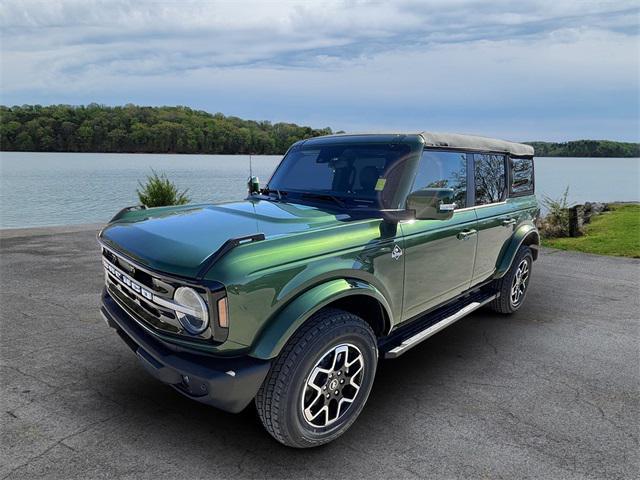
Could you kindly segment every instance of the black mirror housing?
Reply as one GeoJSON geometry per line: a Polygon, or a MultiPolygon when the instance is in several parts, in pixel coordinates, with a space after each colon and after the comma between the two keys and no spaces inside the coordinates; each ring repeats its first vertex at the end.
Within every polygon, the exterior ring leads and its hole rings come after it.
{"type": "Polygon", "coordinates": [[[415,211],[415,218],[419,220],[447,220],[451,218],[457,206],[454,201],[454,190],[450,188],[425,188],[411,193],[407,199],[407,209],[415,211]]]}

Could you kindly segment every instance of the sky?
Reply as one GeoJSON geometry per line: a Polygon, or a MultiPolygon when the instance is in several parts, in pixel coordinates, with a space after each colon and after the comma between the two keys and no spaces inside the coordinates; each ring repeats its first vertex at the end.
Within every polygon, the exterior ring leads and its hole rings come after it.
{"type": "Polygon", "coordinates": [[[373,131],[449,131],[493,136],[517,141],[536,140],[562,141],[585,138],[640,141],[640,6],[637,1],[545,0],[494,1],[445,0],[349,1],[130,1],[60,0],[56,1],[4,0],[0,4],[1,51],[0,62],[0,103],[6,105],[35,104],[100,104],[185,105],[195,109],[258,120],[285,121],[352,132],[373,131]]]}

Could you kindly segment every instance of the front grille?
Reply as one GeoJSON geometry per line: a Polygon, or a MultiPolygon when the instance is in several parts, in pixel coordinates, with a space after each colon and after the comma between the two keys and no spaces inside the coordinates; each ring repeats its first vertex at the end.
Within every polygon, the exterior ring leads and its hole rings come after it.
{"type": "MultiPolygon", "coordinates": [[[[103,260],[107,290],[110,296],[137,321],[146,327],[165,334],[182,338],[186,337],[190,340],[210,342],[212,338],[212,333],[210,327],[199,335],[192,335],[183,328],[176,316],[174,311],[154,302],[156,298],[172,301],[174,291],[179,287],[186,284],[166,277],[155,276],[145,269],[116,255],[103,247],[103,260]],[[126,277],[127,285],[121,280],[126,277]],[[116,278],[116,273],[121,278],[116,278]]],[[[202,287],[189,285],[202,293],[203,297],[208,299],[209,291],[202,287]]]]}
{"type": "MultiPolygon", "coordinates": [[[[172,323],[163,319],[165,313],[167,313],[167,320],[171,319],[169,312],[162,312],[149,306],[146,302],[141,301],[125,291],[121,286],[115,283],[110,279],[107,285],[108,293],[122,306],[126,307],[126,309],[137,320],[142,321],[149,326],[167,333],[178,334],[182,334],[181,329],[172,323]]],[[[175,319],[175,314],[172,318],[175,319]]]]}

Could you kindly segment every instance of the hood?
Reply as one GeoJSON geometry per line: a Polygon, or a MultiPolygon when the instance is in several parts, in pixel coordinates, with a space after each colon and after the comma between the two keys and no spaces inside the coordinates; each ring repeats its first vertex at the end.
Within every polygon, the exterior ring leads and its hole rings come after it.
{"type": "Polygon", "coordinates": [[[337,213],[306,205],[258,200],[247,200],[230,203],[155,208],[130,212],[104,228],[98,237],[107,246],[154,270],[179,276],[195,278],[208,257],[215,253],[229,239],[261,233],[267,238],[328,227],[350,219],[349,215],[337,213]]]}

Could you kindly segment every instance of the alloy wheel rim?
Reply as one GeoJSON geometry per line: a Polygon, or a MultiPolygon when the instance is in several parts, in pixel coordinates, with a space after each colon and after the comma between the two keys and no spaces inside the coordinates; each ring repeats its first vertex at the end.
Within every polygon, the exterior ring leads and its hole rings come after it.
{"type": "Polygon", "coordinates": [[[510,296],[512,305],[517,306],[521,302],[523,298],[528,284],[529,274],[529,263],[525,258],[519,264],[514,277],[511,288],[510,296]]]}
{"type": "Polygon", "coordinates": [[[364,358],[359,348],[352,344],[346,343],[333,347],[323,354],[320,359],[312,369],[305,382],[301,398],[301,406],[304,419],[311,427],[321,428],[329,426],[344,417],[356,398],[361,388],[364,372],[364,358]]]}

